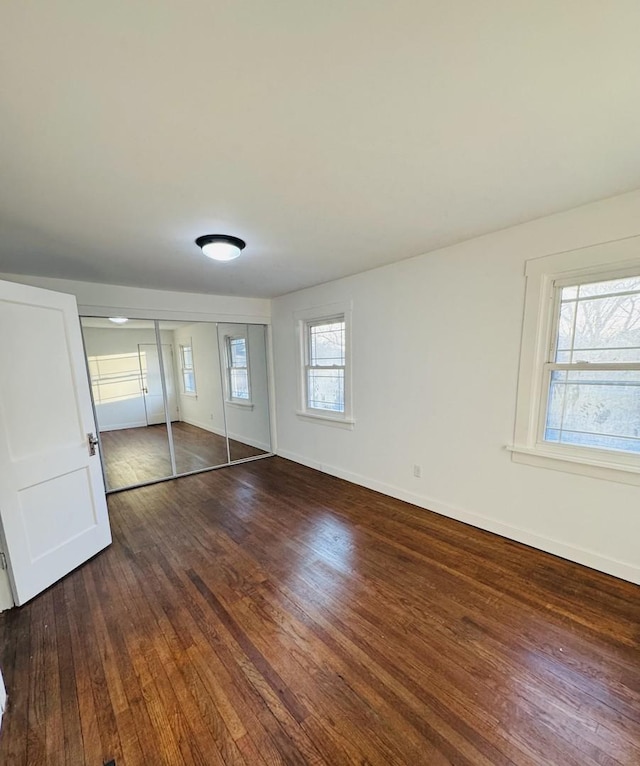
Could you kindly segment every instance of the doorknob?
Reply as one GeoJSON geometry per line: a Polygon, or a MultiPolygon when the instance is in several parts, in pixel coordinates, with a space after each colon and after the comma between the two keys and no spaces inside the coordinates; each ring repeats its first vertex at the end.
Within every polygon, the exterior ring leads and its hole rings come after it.
{"type": "Polygon", "coordinates": [[[88,433],[87,436],[89,455],[93,457],[96,453],[96,447],[99,443],[98,438],[92,433],[88,433]]]}

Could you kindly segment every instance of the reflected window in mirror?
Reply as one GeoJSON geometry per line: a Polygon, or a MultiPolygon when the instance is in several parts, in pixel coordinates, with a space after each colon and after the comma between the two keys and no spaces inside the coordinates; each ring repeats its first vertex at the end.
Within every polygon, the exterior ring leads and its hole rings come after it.
{"type": "Polygon", "coordinates": [[[248,340],[246,336],[233,336],[227,335],[225,339],[227,371],[227,400],[233,403],[246,404],[251,404],[250,378],[248,364],[248,340]]]}
{"type": "Polygon", "coordinates": [[[191,343],[188,345],[180,345],[180,357],[182,384],[183,393],[187,395],[197,395],[195,374],[193,358],[193,349],[191,343]]]}

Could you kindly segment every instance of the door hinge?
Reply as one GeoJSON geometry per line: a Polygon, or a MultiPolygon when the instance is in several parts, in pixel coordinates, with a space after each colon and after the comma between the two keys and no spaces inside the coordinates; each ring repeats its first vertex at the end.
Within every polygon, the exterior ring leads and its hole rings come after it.
{"type": "Polygon", "coordinates": [[[5,554],[2,552],[0,552],[0,569],[5,570],[7,570],[7,563],[5,554]]]}

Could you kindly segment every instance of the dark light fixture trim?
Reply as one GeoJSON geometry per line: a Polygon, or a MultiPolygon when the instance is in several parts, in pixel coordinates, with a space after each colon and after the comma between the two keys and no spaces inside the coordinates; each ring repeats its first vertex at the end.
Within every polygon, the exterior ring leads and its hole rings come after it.
{"type": "Polygon", "coordinates": [[[235,236],[219,234],[210,234],[198,237],[195,242],[203,251],[204,254],[216,260],[231,260],[239,256],[242,250],[246,247],[246,243],[241,239],[235,236]],[[216,245],[222,245],[227,247],[227,253],[232,252],[232,247],[238,251],[232,255],[227,254],[225,257],[217,257],[214,253],[216,245]],[[212,245],[215,247],[210,247],[212,245]]]}

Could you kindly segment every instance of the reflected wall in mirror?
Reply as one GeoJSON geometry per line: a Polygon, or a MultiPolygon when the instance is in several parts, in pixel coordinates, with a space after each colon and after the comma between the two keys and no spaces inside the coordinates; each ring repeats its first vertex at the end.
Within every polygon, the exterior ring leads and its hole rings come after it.
{"type": "MultiPolygon", "coordinates": [[[[109,319],[82,317],[81,322],[91,387],[101,444],[101,454],[106,486],[110,490],[173,476],[173,471],[167,429],[160,363],[154,321],[132,320],[122,325],[113,324],[109,319]]],[[[171,333],[163,333],[162,338],[162,353],[167,389],[167,398],[171,421],[178,418],[177,390],[174,382],[172,360],[175,354],[171,333]]]]}
{"type": "Polygon", "coordinates": [[[163,339],[170,334],[175,352],[173,356],[179,415],[177,421],[172,423],[172,430],[177,473],[181,474],[227,464],[229,457],[225,428],[216,326],[212,323],[167,322],[159,321],[163,339]]]}
{"type": "Polygon", "coordinates": [[[224,410],[230,457],[232,462],[262,455],[271,451],[266,339],[266,327],[262,325],[227,323],[220,323],[218,327],[218,342],[223,383],[224,410]]]}

